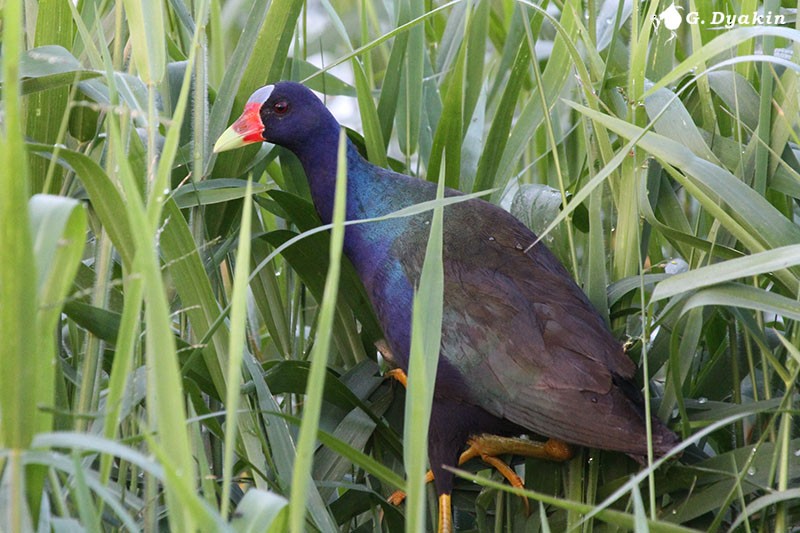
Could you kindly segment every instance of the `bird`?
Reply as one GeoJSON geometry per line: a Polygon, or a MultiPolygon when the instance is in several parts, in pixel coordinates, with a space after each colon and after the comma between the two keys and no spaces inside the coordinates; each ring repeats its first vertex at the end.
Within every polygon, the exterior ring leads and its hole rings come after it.
{"type": "MultiPolygon", "coordinates": [[[[444,207],[442,260],[444,280],[441,342],[428,434],[428,456],[439,504],[438,531],[452,532],[451,497],[455,475],[449,468],[478,455],[504,472],[497,454],[512,453],[565,461],[572,456],[571,445],[623,452],[640,460],[648,455],[647,422],[643,395],[633,380],[637,368],[568,271],[530,229],[502,208],[476,197],[444,207]],[[532,434],[550,439],[543,443],[515,438],[532,434]]],[[[414,292],[420,278],[432,216],[430,212],[346,226],[343,248],[366,290],[385,336],[378,347],[402,380],[408,370],[414,292]]],[[[320,99],[301,83],[283,81],[257,89],[249,98],[240,117],[215,142],[214,153],[266,141],[287,148],[299,159],[307,178],[313,203],[323,224],[331,223],[336,181],[338,144],[342,127],[320,99]]],[[[347,169],[346,220],[373,219],[436,198],[436,184],[370,164],[348,139],[346,150],[347,169]]],[[[654,416],[650,421],[652,454],[662,457],[679,442],[678,436],[654,416]]],[[[514,472],[506,466],[505,476],[514,483],[514,472]]],[[[447,189],[446,196],[460,196],[461,192],[447,189]]]]}

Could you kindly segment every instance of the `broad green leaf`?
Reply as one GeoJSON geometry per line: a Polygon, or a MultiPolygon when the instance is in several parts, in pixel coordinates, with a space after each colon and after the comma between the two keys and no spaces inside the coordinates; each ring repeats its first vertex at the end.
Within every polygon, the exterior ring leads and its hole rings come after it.
{"type": "MultiPolygon", "coordinates": [[[[562,196],[560,191],[546,185],[527,184],[521,186],[513,197],[510,212],[536,234],[547,227],[550,222],[558,215],[562,206],[562,196]]],[[[567,244],[565,227],[562,225],[547,234],[543,239],[548,248],[556,254],[563,263],[568,264],[569,256],[568,249],[563,245],[567,244]]]]}
{"type": "Polygon", "coordinates": [[[736,72],[724,71],[714,71],[707,74],[710,87],[725,103],[729,110],[751,129],[755,129],[758,122],[758,94],[749,82],[736,72]]]}
{"type": "Polygon", "coordinates": [[[237,506],[231,525],[234,532],[241,533],[257,533],[261,532],[276,533],[282,533],[287,528],[286,511],[288,501],[281,496],[274,493],[257,489],[250,489],[244,495],[237,506]]]}
{"type": "MultiPolygon", "coordinates": [[[[67,457],[61,454],[56,454],[49,452],[30,451],[26,455],[26,460],[29,465],[51,469],[56,472],[60,472],[75,479],[78,475],[78,469],[84,475],[83,480],[86,489],[90,489],[103,504],[107,505],[112,515],[128,528],[137,528],[137,522],[115,493],[109,489],[92,476],[87,476],[82,464],[76,465],[75,457],[67,457]]],[[[77,524],[77,531],[85,531],[83,524],[77,520],[52,521],[54,530],[59,531],[57,527],[63,524],[69,527],[77,524]]],[[[32,525],[26,531],[33,531],[32,525]]],[[[65,531],[73,531],[71,528],[65,531]]]]}
{"type": "Polygon", "coordinates": [[[688,147],[694,154],[715,164],[719,165],[719,161],[707,145],[694,123],[689,113],[673,92],[666,89],[659,89],[645,99],[645,108],[656,132],[688,147]]]}
{"type": "Polygon", "coordinates": [[[20,58],[19,69],[19,74],[21,78],[38,78],[57,74],[72,73],[84,69],[81,64],[67,49],[62,46],[52,44],[41,46],[27,50],[24,55],[20,58]]]}
{"type": "MultiPolygon", "coordinates": [[[[62,148],[58,152],[59,163],[74,171],[83,184],[89,195],[91,206],[97,213],[124,261],[127,267],[132,263],[135,245],[133,235],[133,231],[126,213],[125,202],[120,192],[102,168],[94,161],[83,154],[62,148]]],[[[56,151],[55,147],[37,144],[29,144],[29,149],[33,152],[52,154],[56,151]]]]}
{"type": "MultiPolygon", "coordinates": [[[[32,365],[38,369],[34,395],[40,405],[53,405],[56,352],[56,337],[51,333],[57,330],[63,305],[70,291],[84,248],[87,222],[85,209],[78,201],[62,197],[46,195],[34,195],[29,202],[34,257],[38,279],[38,308],[36,323],[39,331],[36,351],[38,362],[32,365]]],[[[38,432],[51,430],[52,421],[50,413],[40,412],[38,416],[38,432]]]]}

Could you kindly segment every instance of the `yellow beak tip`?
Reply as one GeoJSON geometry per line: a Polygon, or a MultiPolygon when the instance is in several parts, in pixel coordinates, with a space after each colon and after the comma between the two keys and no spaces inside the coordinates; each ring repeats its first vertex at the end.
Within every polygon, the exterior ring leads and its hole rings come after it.
{"type": "Polygon", "coordinates": [[[242,135],[230,127],[218,138],[213,148],[213,153],[219,153],[225,151],[232,150],[244,146],[249,143],[245,141],[242,135]]]}

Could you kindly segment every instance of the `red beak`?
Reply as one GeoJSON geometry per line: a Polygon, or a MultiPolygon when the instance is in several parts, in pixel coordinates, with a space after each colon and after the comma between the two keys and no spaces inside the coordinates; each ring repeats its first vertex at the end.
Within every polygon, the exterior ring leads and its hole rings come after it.
{"type": "Polygon", "coordinates": [[[266,86],[255,91],[248,100],[242,114],[216,141],[213,151],[216,153],[241,147],[250,144],[264,141],[263,135],[264,127],[260,115],[260,110],[272,91],[272,86],[266,86]]]}

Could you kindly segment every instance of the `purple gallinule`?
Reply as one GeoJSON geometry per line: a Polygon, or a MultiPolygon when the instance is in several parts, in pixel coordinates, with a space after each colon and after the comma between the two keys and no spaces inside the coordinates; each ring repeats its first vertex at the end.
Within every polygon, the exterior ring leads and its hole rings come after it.
{"type": "MultiPolygon", "coordinates": [[[[537,235],[503,209],[477,198],[445,207],[443,227],[444,300],[441,347],[429,430],[429,459],[440,504],[439,530],[451,531],[450,502],[454,475],[443,466],[455,466],[467,442],[471,445],[462,459],[478,456],[499,467],[513,483],[514,473],[495,456],[510,453],[564,460],[571,456],[567,443],[622,452],[640,458],[647,455],[646,419],[642,394],[632,380],[637,369],[565,268],[541,242],[530,248],[537,235]],[[550,438],[546,444],[509,438],[530,432],[550,438]]],[[[215,153],[258,142],[269,142],[286,148],[297,156],[307,176],[313,201],[323,223],[330,223],[332,215],[340,124],[310,90],[298,83],[282,82],[257,89],[249,99],[242,115],[215,143],[215,153]]],[[[347,226],[343,248],[364,285],[386,336],[381,351],[403,374],[408,368],[412,299],[424,259],[431,213],[347,226]]],[[[434,198],[437,185],[370,164],[350,142],[347,148],[347,220],[373,218],[434,198]]],[[[661,456],[679,441],[676,435],[657,419],[651,421],[653,454],[661,456]]]]}

